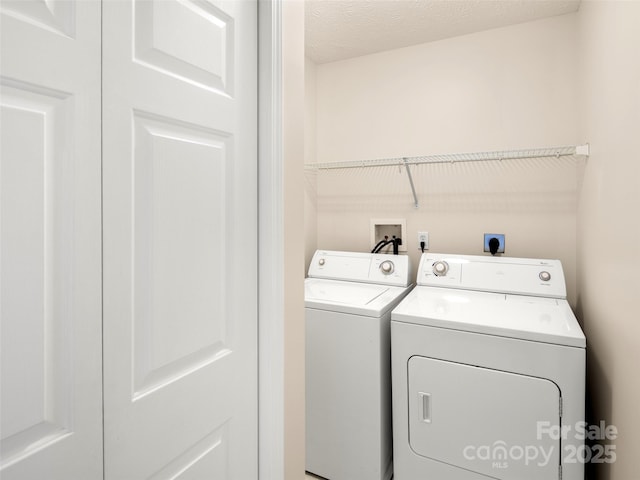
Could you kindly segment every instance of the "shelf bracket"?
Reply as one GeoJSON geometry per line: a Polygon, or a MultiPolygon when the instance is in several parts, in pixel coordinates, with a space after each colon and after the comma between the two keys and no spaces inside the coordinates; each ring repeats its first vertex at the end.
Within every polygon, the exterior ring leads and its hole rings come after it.
{"type": "Polygon", "coordinates": [[[414,200],[414,205],[416,209],[419,208],[419,205],[414,184],[409,165],[407,157],[403,158],[403,162],[406,169],[414,200]]]}
{"type": "Polygon", "coordinates": [[[587,144],[576,146],[576,152],[575,150],[576,155],[582,155],[588,157],[590,154],[590,146],[587,142],[587,144]]]}

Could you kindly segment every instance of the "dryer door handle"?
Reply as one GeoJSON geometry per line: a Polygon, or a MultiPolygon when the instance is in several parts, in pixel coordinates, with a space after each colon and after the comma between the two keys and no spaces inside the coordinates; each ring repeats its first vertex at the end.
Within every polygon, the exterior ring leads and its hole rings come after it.
{"type": "Polygon", "coordinates": [[[422,411],[421,420],[426,423],[431,423],[431,410],[432,404],[431,393],[419,392],[418,394],[420,405],[419,411],[422,411]]]}

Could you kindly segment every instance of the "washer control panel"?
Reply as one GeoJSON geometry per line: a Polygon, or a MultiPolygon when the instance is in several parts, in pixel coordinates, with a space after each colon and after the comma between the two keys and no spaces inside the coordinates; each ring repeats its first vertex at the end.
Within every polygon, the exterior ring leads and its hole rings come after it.
{"type": "Polygon", "coordinates": [[[309,277],[391,285],[406,286],[410,285],[410,277],[408,256],[402,255],[375,254],[356,252],[348,252],[321,250],[317,250],[311,262],[308,273],[309,277]]]}
{"type": "Polygon", "coordinates": [[[492,292],[561,298],[566,298],[566,287],[561,262],[557,260],[479,256],[424,253],[421,258],[416,281],[417,285],[435,286],[492,292]]]}

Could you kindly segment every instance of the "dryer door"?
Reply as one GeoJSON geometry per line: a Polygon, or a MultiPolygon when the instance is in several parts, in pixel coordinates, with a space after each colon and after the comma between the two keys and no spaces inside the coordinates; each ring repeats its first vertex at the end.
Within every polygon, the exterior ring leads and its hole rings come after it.
{"type": "Polygon", "coordinates": [[[547,480],[559,478],[560,450],[560,438],[549,434],[549,428],[560,425],[560,405],[561,393],[555,383],[545,379],[419,356],[413,356],[408,363],[409,391],[409,440],[412,450],[419,455],[491,478],[510,480],[547,480]]]}

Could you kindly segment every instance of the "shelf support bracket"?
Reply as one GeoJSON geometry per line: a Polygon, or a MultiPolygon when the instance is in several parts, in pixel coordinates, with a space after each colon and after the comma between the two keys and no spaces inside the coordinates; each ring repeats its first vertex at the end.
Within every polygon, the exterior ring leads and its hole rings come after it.
{"type": "Polygon", "coordinates": [[[587,144],[576,146],[576,155],[582,155],[588,157],[590,154],[590,146],[587,142],[587,144]]]}
{"type": "Polygon", "coordinates": [[[413,180],[409,165],[407,158],[403,158],[403,161],[408,177],[414,200],[414,205],[416,209],[419,208],[419,205],[413,180]]]}

